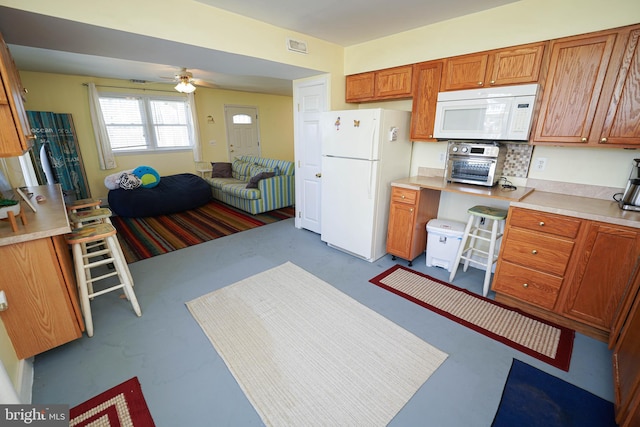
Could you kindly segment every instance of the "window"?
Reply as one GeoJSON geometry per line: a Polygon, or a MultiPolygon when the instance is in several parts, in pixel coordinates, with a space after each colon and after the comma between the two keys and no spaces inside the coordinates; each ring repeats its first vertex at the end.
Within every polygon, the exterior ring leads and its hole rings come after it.
{"type": "Polygon", "coordinates": [[[168,97],[122,94],[100,94],[100,104],[112,150],[116,153],[139,151],[162,150],[189,149],[193,148],[193,126],[187,98],[178,97],[168,97]]]}
{"type": "Polygon", "coordinates": [[[232,119],[234,124],[252,124],[252,117],[246,114],[235,114],[232,119]]]}

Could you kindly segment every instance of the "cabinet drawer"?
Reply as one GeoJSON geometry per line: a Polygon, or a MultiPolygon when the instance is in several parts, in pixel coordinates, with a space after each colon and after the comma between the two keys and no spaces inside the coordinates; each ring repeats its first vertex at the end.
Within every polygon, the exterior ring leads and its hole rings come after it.
{"type": "Polygon", "coordinates": [[[564,274],[569,259],[574,246],[574,242],[539,233],[518,229],[510,228],[504,244],[505,246],[502,255],[504,260],[540,271],[546,272],[560,276],[564,274]]]}
{"type": "Polygon", "coordinates": [[[540,307],[553,310],[563,279],[560,277],[537,271],[507,262],[502,262],[500,266],[500,270],[491,288],[497,292],[506,294],[540,307]]]}
{"type": "Polygon", "coordinates": [[[391,198],[393,202],[405,203],[410,204],[415,204],[417,199],[418,191],[399,187],[392,187],[392,193],[391,198]]]}
{"type": "Polygon", "coordinates": [[[510,226],[528,229],[538,232],[546,233],[569,238],[575,238],[578,232],[582,221],[580,219],[556,215],[538,211],[516,208],[511,210],[510,215],[510,226]]]}

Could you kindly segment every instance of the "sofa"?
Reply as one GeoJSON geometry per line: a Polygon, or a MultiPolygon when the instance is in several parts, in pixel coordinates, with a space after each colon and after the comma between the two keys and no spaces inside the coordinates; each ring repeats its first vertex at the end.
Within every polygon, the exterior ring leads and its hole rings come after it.
{"type": "Polygon", "coordinates": [[[108,194],[108,203],[111,210],[117,215],[123,217],[148,217],[171,214],[199,207],[209,202],[212,198],[210,188],[207,182],[200,177],[189,173],[179,174],[161,177],[155,186],[148,188],[141,187],[133,189],[111,189],[108,194]]]}
{"type": "Polygon", "coordinates": [[[205,178],[211,187],[213,198],[240,209],[253,215],[277,209],[294,205],[294,163],[290,161],[273,159],[251,156],[241,156],[228,163],[224,162],[212,163],[212,176],[205,178]]]}

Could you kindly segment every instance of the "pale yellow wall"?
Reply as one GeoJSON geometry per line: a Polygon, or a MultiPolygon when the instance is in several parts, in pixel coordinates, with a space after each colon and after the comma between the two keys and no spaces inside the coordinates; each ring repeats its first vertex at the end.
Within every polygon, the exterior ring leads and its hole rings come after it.
{"type": "MultiPolygon", "coordinates": [[[[331,75],[332,105],[334,109],[344,108],[344,48],[326,41],[251,19],[194,1],[176,0],[111,0],[107,2],[89,2],[81,0],[0,0],[0,5],[79,22],[217,50],[239,54],[306,68],[331,75]],[[286,50],[287,37],[307,42],[308,54],[304,55],[286,50]],[[178,16],[188,16],[188,19],[179,19],[178,16]]],[[[46,29],[32,28],[35,33],[42,31],[42,37],[47,37],[46,29]]],[[[166,64],[176,66],[188,66],[188,64],[166,64]]]]}
{"type": "Polygon", "coordinates": [[[595,0],[521,0],[504,6],[427,26],[345,48],[345,75],[462,54],[544,40],[632,24],[640,22],[640,0],[613,0],[609,1],[595,0]]]}
{"type": "MultiPolygon", "coordinates": [[[[192,151],[184,151],[167,154],[121,155],[116,156],[117,169],[103,171],[99,169],[97,151],[88,108],[88,92],[83,83],[92,81],[98,85],[98,90],[118,91],[119,89],[100,87],[105,86],[140,87],[121,80],[90,78],[79,76],[26,72],[20,72],[24,86],[29,90],[26,107],[29,110],[72,114],[79,144],[91,191],[93,197],[105,198],[108,191],[104,185],[104,178],[108,175],[142,165],[154,167],[162,176],[195,171],[194,157],[192,151]]],[[[224,111],[224,104],[258,106],[259,116],[262,156],[293,160],[293,118],[291,97],[222,90],[206,88],[198,88],[195,94],[197,114],[203,151],[203,161],[228,161],[224,111]],[[213,123],[209,122],[207,115],[213,117],[213,123]],[[216,140],[215,146],[208,143],[212,140],[216,140]]],[[[145,92],[167,94],[163,92],[154,92],[153,89],[160,89],[172,92],[172,85],[157,84],[145,87],[145,92]]]]}

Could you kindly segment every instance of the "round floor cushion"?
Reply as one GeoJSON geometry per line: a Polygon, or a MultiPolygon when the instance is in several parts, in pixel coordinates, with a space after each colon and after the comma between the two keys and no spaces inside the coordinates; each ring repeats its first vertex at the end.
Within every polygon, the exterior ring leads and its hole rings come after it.
{"type": "Polygon", "coordinates": [[[198,176],[188,173],[160,177],[157,187],[149,188],[138,188],[130,190],[121,189],[109,190],[108,199],[110,209],[116,214],[123,217],[147,217],[175,213],[199,207],[209,202],[212,198],[212,192],[208,182],[198,176]]]}

